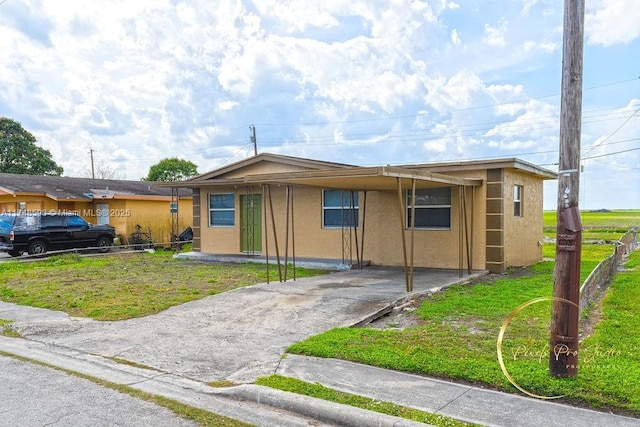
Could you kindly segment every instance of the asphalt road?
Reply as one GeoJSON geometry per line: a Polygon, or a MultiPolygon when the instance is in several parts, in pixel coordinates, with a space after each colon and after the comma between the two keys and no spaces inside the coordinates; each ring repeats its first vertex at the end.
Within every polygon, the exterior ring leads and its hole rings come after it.
{"type": "Polygon", "coordinates": [[[4,427],[80,426],[90,426],[94,427],[123,425],[135,427],[150,426],[193,426],[197,424],[181,418],[170,410],[99,385],[87,380],[50,368],[7,357],[0,356],[0,426],[4,427]]]}

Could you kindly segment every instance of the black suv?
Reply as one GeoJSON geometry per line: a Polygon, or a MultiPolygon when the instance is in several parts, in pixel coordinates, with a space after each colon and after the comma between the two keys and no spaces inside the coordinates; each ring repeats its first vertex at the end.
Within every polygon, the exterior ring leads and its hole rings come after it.
{"type": "Polygon", "coordinates": [[[15,257],[19,256],[26,251],[29,255],[42,254],[50,250],[59,250],[77,248],[97,247],[106,252],[113,244],[115,236],[115,229],[108,225],[92,225],[76,214],[50,213],[40,213],[36,214],[0,214],[0,249],[15,257]]]}

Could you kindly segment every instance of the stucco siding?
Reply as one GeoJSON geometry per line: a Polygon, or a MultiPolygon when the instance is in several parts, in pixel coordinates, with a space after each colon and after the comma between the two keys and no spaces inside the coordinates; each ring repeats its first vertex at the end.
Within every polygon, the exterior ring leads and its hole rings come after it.
{"type": "Polygon", "coordinates": [[[505,205],[504,235],[505,245],[505,262],[507,267],[524,266],[539,262],[542,258],[543,222],[543,182],[530,175],[511,170],[506,170],[505,175],[504,201],[505,205]],[[514,185],[522,186],[522,197],[521,216],[514,216],[514,185]]]}
{"type": "MultiPolygon", "coordinates": [[[[364,259],[380,265],[400,266],[404,263],[400,216],[406,216],[406,203],[404,190],[402,211],[399,206],[397,191],[369,191],[367,195],[365,219],[364,193],[359,192],[359,224],[357,240],[358,249],[362,242],[362,225],[365,220],[364,259]]],[[[293,239],[295,234],[296,256],[342,259],[343,255],[343,233],[341,228],[322,228],[322,188],[293,186],[292,194],[294,211],[289,213],[289,257],[293,256],[293,239]]],[[[203,187],[201,191],[202,203],[200,214],[202,219],[201,236],[201,251],[222,254],[241,253],[240,196],[246,190],[239,188],[203,187]],[[213,227],[209,225],[209,211],[208,206],[209,194],[218,194],[235,192],[235,225],[231,227],[213,227]]],[[[433,230],[417,229],[414,233],[414,265],[418,267],[459,268],[459,195],[457,187],[452,189],[451,230],[433,230]]],[[[473,246],[473,268],[484,268],[485,247],[484,222],[483,189],[475,189],[474,225],[468,224],[468,236],[474,235],[473,246]]],[[[272,185],[271,190],[271,200],[280,256],[284,256],[287,233],[286,224],[286,195],[284,186],[272,185]]],[[[268,232],[266,243],[263,236],[262,255],[268,249],[269,256],[276,256],[276,249],[269,200],[266,196],[263,201],[267,214],[261,213],[262,229],[268,232]]],[[[346,246],[344,255],[347,260],[356,260],[356,237],[352,233],[350,249],[346,246]]],[[[468,218],[471,219],[471,190],[467,189],[468,218]]],[[[409,252],[411,231],[405,228],[406,245],[409,252]]],[[[464,267],[466,268],[467,247],[463,246],[464,267]]]]}

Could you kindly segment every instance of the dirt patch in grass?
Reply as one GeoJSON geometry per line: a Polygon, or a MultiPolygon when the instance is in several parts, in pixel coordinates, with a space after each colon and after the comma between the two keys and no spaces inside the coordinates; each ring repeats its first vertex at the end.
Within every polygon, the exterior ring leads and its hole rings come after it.
{"type": "Polygon", "coordinates": [[[406,304],[393,308],[391,312],[363,326],[364,327],[374,329],[403,329],[415,326],[423,325],[426,322],[414,312],[422,303],[423,298],[413,300],[406,304]]]}

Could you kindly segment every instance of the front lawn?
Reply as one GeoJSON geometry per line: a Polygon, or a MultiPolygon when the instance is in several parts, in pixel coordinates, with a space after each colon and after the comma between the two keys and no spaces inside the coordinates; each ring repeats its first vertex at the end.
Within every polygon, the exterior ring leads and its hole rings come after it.
{"type": "MultiPolygon", "coordinates": [[[[471,284],[453,286],[426,299],[415,312],[425,324],[404,329],[337,328],[291,346],[288,352],[324,357],[340,358],[382,367],[460,381],[519,393],[504,375],[498,362],[496,349],[498,333],[507,316],[518,306],[537,297],[552,295],[554,262],[542,262],[524,271],[471,284]]],[[[610,409],[620,413],[640,415],[640,357],[640,335],[637,331],[637,316],[640,311],[640,293],[637,285],[640,281],[640,252],[636,251],[627,265],[633,269],[620,274],[602,302],[601,318],[592,335],[581,343],[579,376],[574,379],[556,379],[548,376],[550,302],[544,302],[532,305],[517,315],[509,325],[503,341],[503,354],[506,368],[517,383],[531,393],[548,397],[563,395],[562,402],[591,407],[610,409]]],[[[584,245],[582,257],[582,281],[599,261],[613,252],[611,245],[584,245]]]]}
{"type": "MultiPolygon", "coordinates": [[[[72,255],[55,256],[45,260],[32,262],[5,261],[0,263],[0,300],[18,304],[63,311],[73,316],[88,317],[98,320],[120,320],[153,314],[182,303],[238,288],[266,281],[266,268],[262,263],[226,264],[184,260],[172,258],[173,252],[158,251],[154,254],[144,252],[132,254],[116,254],[104,256],[83,258],[72,255]]],[[[325,273],[325,271],[296,268],[297,277],[311,276],[325,273]]],[[[277,268],[270,268],[270,281],[277,281],[277,268]]]]}

